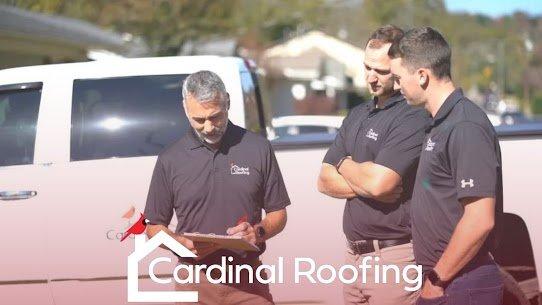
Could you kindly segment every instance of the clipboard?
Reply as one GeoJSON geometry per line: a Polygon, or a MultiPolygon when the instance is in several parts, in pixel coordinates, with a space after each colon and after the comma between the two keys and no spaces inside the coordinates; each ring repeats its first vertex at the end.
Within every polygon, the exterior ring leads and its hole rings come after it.
{"type": "Polygon", "coordinates": [[[207,242],[214,243],[221,246],[221,248],[236,250],[253,251],[260,251],[259,247],[253,244],[246,241],[240,237],[236,236],[219,235],[213,234],[191,233],[182,233],[180,235],[195,242],[207,242]]]}

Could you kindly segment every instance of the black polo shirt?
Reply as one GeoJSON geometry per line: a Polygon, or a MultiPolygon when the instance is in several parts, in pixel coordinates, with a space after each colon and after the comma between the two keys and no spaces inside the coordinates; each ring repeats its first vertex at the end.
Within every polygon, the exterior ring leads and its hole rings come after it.
{"type": "MultiPolygon", "coordinates": [[[[246,130],[229,122],[218,150],[213,150],[203,143],[191,128],[181,139],[164,150],[158,157],[151,181],[144,214],[151,224],[169,225],[174,212],[178,221],[175,233],[189,232],[210,233],[225,235],[227,228],[236,226],[239,219],[246,215],[251,224],[259,223],[262,218],[262,209],[268,213],[285,208],[290,202],[280,170],[270,143],[264,137],[246,130]]],[[[227,250],[210,255],[209,260],[219,260],[222,255],[239,256],[227,250]]],[[[249,256],[253,258],[262,253],[264,249],[260,253],[250,252],[249,256]]]]}
{"type": "MultiPolygon", "coordinates": [[[[468,197],[493,197],[497,199],[496,211],[502,211],[502,185],[500,149],[496,133],[486,114],[471,101],[464,97],[461,89],[456,89],[445,101],[435,116],[425,138],[420,160],[412,202],[413,239],[415,256],[418,263],[431,268],[437,263],[448,244],[455,228],[464,212],[464,208],[459,200],[468,197]]],[[[479,256],[487,254],[490,238],[480,251],[479,256]]]]}
{"type": "Polygon", "coordinates": [[[386,101],[382,109],[377,108],[376,99],[353,108],[343,122],[334,142],[327,152],[323,162],[335,165],[344,157],[350,155],[354,161],[359,162],[371,161],[389,168],[398,173],[402,178],[405,191],[402,197],[396,203],[385,203],[359,196],[347,200],[343,216],[343,230],[348,240],[354,241],[364,239],[393,239],[410,238],[410,200],[418,161],[425,130],[429,123],[429,117],[423,109],[409,106],[403,96],[397,93],[386,101]]]}

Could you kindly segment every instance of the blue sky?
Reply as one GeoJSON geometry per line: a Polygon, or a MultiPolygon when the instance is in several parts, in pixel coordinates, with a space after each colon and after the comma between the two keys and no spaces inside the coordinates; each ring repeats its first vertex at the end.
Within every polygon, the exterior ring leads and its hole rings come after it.
{"type": "Polygon", "coordinates": [[[516,11],[522,11],[532,15],[542,15],[542,0],[522,0],[518,1],[510,0],[445,0],[447,9],[452,12],[460,12],[479,13],[494,17],[511,14],[516,11]]]}

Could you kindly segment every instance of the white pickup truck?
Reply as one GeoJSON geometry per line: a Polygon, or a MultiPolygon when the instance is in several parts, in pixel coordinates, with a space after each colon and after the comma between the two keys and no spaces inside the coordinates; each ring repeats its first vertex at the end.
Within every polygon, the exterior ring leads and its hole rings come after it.
{"type": "MultiPolygon", "coordinates": [[[[87,304],[127,304],[127,257],[134,249],[133,239],[120,243],[121,234],[127,226],[120,217],[131,206],[143,211],[151,175],[158,153],[167,145],[181,136],[188,126],[181,104],[180,82],[190,73],[203,69],[212,70],[221,76],[231,97],[230,119],[234,123],[265,135],[266,125],[257,80],[254,74],[242,58],[197,57],[150,58],[26,67],[0,71],[0,303],[58,305],[87,304]]],[[[540,297],[541,282],[537,278],[537,272],[542,272],[542,242],[534,237],[542,232],[541,209],[537,203],[542,196],[542,189],[539,185],[542,167],[542,125],[499,128],[503,159],[504,187],[504,227],[499,248],[494,255],[503,268],[506,280],[505,304],[525,304],[540,297]]],[[[329,134],[278,138],[273,144],[292,202],[288,209],[289,219],[285,230],[269,242],[262,261],[276,262],[281,255],[287,262],[294,257],[311,257],[318,264],[342,265],[345,244],[341,226],[343,201],[329,198],[316,191],[316,180],[322,159],[332,139],[329,134]]],[[[342,304],[341,284],[337,282],[332,284],[287,283],[273,284],[271,289],[277,304],[342,304]]],[[[173,289],[152,283],[142,267],[139,286],[140,290],[173,289]]],[[[157,250],[155,256],[170,255],[164,250],[157,250]]],[[[292,270],[285,270],[287,280],[292,270]]]]}

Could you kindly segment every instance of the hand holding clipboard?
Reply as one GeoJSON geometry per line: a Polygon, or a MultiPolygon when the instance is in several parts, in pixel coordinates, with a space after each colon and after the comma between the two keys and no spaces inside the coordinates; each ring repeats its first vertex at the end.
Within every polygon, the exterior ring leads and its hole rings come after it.
{"type": "Polygon", "coordinates": [[[224,249],[236,250],[251,251],[260,251],[259,247],[247,241],[239,236],[218,235],[214,234],[188,233],[182,233],[181,236],[191,240],[196,243],[196,242],[207,243],[212,243],[224,249]]]}
{"type": "Polygon", "coordinates": [[[248,222],[248,218],[246,214],[238,219],[236,226],[228,229],[227,231],[229,235],[204,234],[198,233],[184,233],[180,235],[191,240],[196,243],[211,243],[216,245],[224,249],[248,251],[260,251],[259,247],[245,238],[243,238],[243,234],[245,230],[252,228],[252,227],[248,222]]]}

